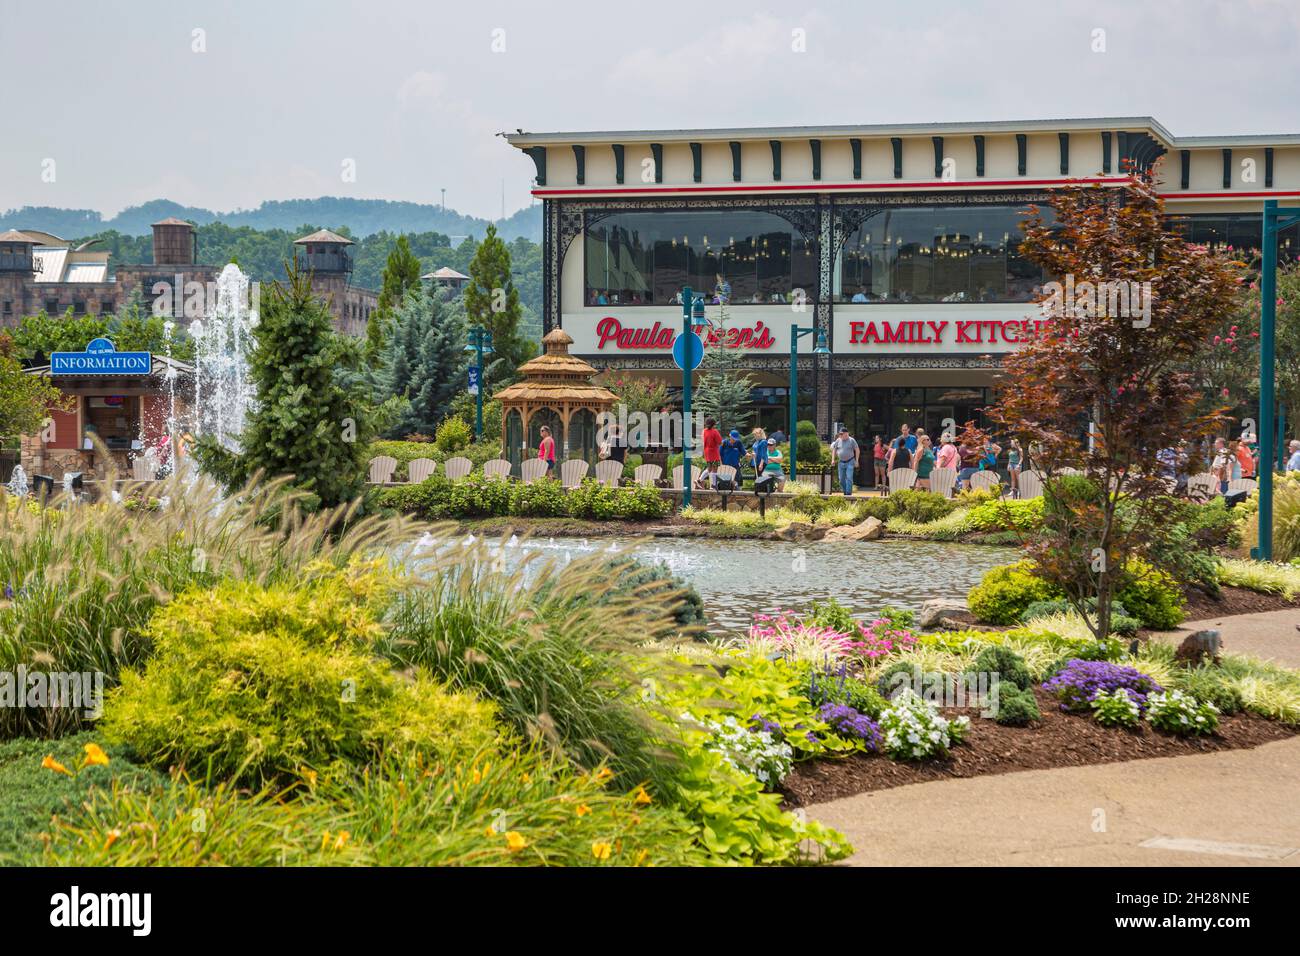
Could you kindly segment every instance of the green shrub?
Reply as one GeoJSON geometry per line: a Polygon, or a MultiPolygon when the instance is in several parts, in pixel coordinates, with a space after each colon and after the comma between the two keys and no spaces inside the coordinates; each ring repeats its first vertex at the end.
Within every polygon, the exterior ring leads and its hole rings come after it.
{"type": "Polygon", "coordinates": [[[1240,686],[1221,666],[1206,662],[1194,668],[1179,668],[1177,679],[1180,689],[1185,690],[1197,699],[1213,704],[1221,714],[1229,715],[1238,713],[1245,709],[1245,702],[1240,686]]]}
{"type": "Polygon", "coordinates": [[[944,517],[954,511],[956,506],[951,500],[937,493],[908,489],[895,492],[887,497],[896,515],[900,514],[909,520],[920,523],[928,523],[944,517]]]}
{"type": "Polygon", "coordinates": [[[446,499],[443,514],[456,518],[480,518],[506,515],[510,513],[514,486],[511,482],[497,478],[489,477],[480,472],[474,472],[462,479],[446,482],[446,499]]]}
{"type": "Polygon", "coordinates": [[[968,592],[968,605],[979,620],[994,624],[1007,625],[1018,622],[1026,609],[1035,602],[1048,600],[1056,596],[1051,585],[1033,573],[1034,564],[1026,559],[1014,564],[993,568],[984,575],[980,583],[968,592]]]}
{"type": "Polygon", "coordinates": [[[840,633],[851,633],[856,629],[857,624],[848,608],[841,604],[833,597],[824,602],[814,600],[807,616],[807,623],[817,627],[828,627],[840,633]]]}
{"type": "Polygon", "coordinates": [[[996,722],[1001,725],[1012,726],[1024,726],[1041,719],[1041,714],[1034,696],[1030,690],[1018,688],[1015,684],[1004,681],[999,683],[996,722]]]}
{"type": "Polygon", "coordinates": [[[1006,531],[1025,533],[1042,528],[1044,509],[1044,498],[1040,496],[1032,499],[995,499],[970,508],[968,516],[968,521],[974,529],[985,532],[1006,531]]]}
{"type": "Polygon", "coordinates": [[[473,432],[469,424],[457,416],[448,416],[438,426],[434,444],[438,451],[444,458],[454,456],[471,443],[473,439],[473,432]]]}
{"type": "Polygon", "coordinates": [[[795,437],[797,458],[801,472],[823,470],[830,464],[829,446],[821,441],[814,423],[809,421],[798,421],[797,426],[797,433],[795,437]]]}
{"type": "Polygon", "coordinates": [[[1159,630],[1169,630],[1177,627],[1185,617],[1182,592],[1177,583],[1171,576],[1140,560],[1129,562],[1128,570],[1133,576],[1132,582],[1122,589],[1116,596],[1130,614],[1141,622],[1142,626],[1159,630]]]}
{"type": "Polygon", "coordinates": [[[613,559],[609,564],[611,576],[616,583],[610,595],[632,594],[637,603],[663,606],[672,616],[677,625],[684,628],[699,627],[706,622],[703,598],[693,584],[675,574],[662,563],[640,562],[632,558],[613,559]]]}
{"type": "MultiPolygon", "coordinates": [[[[1021,620],[1027,622],[1060,614],[1077,614],[1069,601],[1063,598],[1041,601],[1035,601],[1023,612],[1021,620]]],[[[1119,635],[1131,635],[1141,627],[1141,622],[1129,614],[1121,602],[1113,602],[1111,607],[1110,632],[1119,635]]],[[[1087,606],[1095,618],[1096,599],[1090,599],[1087,606]]]]}
{"type": "Polygon", "coordinates": [[[1201,701],[1183,691],[1172,690],[1149,695],[1147,701],[1147,718],[1153,727],[1168,732],[1186,736],[1213,734],[1218,726],[1218,711],[1214,705],[1201,701]]]}
{"type": "Polygon", "coordinates": [[[1033,684],[1032,676],[1022,657],[1003,645],[991,644],[981,649],[976,656],[971,668],[971,673],[996,675],[1003,686],[1010,685],[1027,691],[1033,684]]]}
{"type": "Polygon", "coordinates": [[[869,516],[881,521],[886,521],[897,514],[893,501],[893,495],[884,497],[869,497],[853,501],[852,505],[857,511],[856,524],[865,521],[869,516]]]}
{"type": "Polygon", "coordinates": [[[193,774],[253,783],[294,778],[306,768],[323,770],[338,762],[360,766],[387,748],[406,745],[444,761],[455,761],[491,745],[496,738],[492,707],[468,695],[449,692],[422,674],[405,679],[393,674],[389,665],[370,656],[369,648],[382,632],[355,592],[336,575],[292,586],[234,583],[188,593],[158,613],[150,628],[157,650],[142,672],[127,671],[107,700],[101,729],[109,741],[129,745],[143,762],[155,766],[183,765],[193,774]]]}
{"type": "Polygon", "coordinates": [[[873,685],[849,674],[845,668],[836,669],[825,664],[810,663],[803,666],[804,683],[808,700],[817,707],[830,703],[851,707],[877,721],[888,703],[873,685]]]}

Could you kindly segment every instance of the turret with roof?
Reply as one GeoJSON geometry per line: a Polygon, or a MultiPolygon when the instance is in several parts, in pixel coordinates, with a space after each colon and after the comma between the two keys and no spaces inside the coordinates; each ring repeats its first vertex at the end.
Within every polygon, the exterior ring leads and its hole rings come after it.
{"type": "Polygon", "coordinates": [[[303,247],[303,254],[296,257],[299,268],[318,273],[352,273],[352,259],[346,248],[354,243],[348,238],[326,229],[321,229],[313,233],[295,240],[294,245],[303,247]]]}

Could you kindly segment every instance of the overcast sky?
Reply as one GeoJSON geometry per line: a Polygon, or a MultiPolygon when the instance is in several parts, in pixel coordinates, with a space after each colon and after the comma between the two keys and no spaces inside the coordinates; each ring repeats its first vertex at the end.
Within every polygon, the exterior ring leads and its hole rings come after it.
{"type": "Polygon", "coordinates": [[[1300,132],[1300,0],[948,0],[809,2],[634,0],[440,3],[414,0],[241,0],[36,3],[0,0],[0,61],[5,77],[0,148],[0,209],[32,204],[96,209],[110,216],[125,206],[160,197],[224,212],[268,200],[334,195],[436,202],[445,186],[448,207],[491,218],[508,214],[527,204],[532,163],[493,134],[518,127],[531,131],[911,122],[1152,115],[1176,135],[1300,132]],[[1094,52],[1096,30],[1104,30],[1105,52],[1094,52]],[[794,51],[796,29],[806,37],[806,52],[794,51]],[[348,160],[355,163],[355,181],[343,180],[348,160]]]}

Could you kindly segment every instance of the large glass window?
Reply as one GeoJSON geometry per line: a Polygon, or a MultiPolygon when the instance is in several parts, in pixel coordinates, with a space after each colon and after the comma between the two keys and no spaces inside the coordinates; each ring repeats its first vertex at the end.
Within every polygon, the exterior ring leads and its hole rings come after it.
{"type": "Polygon", "coordinates": [[[742,210],[704,210],[696,211],[655,211],[616,213],[589,224],[585,231],[586,305],[665,305],[679,302],[684,285],[705,293],[712,301],[739,304],[789,303],[799,289],[811,301],[816,296],[818,255],[814,243],[805,240],[790,223],[775,214],[742,210]]]}
{"type": "MultiPolygon", "coordinates": [[[[1207,245],[1214,249],[1259,250],[1262,245],[1262,216],[1258,213],[1236,213],[1215,215],[1176,215],[1170,217],[1171,226],[1190,242],[1207,245]]],[[[1300,258],[1300,226],[1292,226],[1278,232],[1278,262],[1293,262],[1300,258]]]]}
{"type": "MultiPolygon", "coordinates": [[[[860,303],[879,302],[1022,302],[1031,300],[1044,280],[1043,271],[1019,253],[1025,207],[1018,205],[962,205],[889,209],[870,218],[848,237],[841,251],[836,301],[860,303]]],[[[1044,208],[1041,215],[1050,222],[1052,210],[1044,208]]]]}

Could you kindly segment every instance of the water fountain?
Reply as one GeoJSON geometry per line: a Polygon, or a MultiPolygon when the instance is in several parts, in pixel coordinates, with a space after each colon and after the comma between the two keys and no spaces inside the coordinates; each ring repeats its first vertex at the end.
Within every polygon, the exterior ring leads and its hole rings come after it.
{"type": "Polygon", "coordinates": [[[14,466],[10,480],[6,486],[6,490],[9,494],[19,498],[25,498],[29,493],[29,484],[25,471],[22,466],[19,464],[14,466]]]}
{"type": "Polygon", "coordinates": [[[232,262],[223,268],[217,280],[217,299],[213,313],[206,320],[195,320],[189,328],[196,345],[195,373],[194,434],[214,437],[225,448],[237,451],[247,412],[254,401],[254,390],[249,375],[248,356],[253,346],[253,331],[258,321],[258,312],[250,296],[250,279],[232,262]]]}

